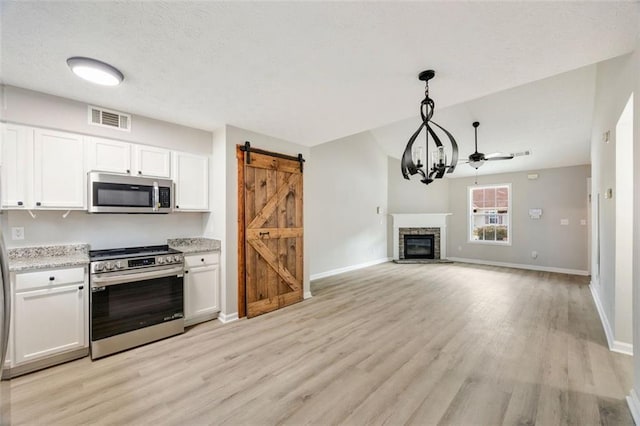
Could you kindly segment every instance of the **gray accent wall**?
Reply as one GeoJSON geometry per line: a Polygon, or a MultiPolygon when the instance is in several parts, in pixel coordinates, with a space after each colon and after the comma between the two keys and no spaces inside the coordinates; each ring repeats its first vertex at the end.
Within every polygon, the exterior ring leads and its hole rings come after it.
{"type": "MultiPolygon", "coordinates": [[[[533,267],[566,269],[587,274],[588,260],[588,206],[587,179],[590,175],[590,166],[580,166],[546,169],[524,172],[489,175],[481,175],[477,177],[477,185],[502,184],[511,184],[512,194],[512,209],[511,245],[483,244],[469,241],[468,198],[468,188],[475,185],[476,177],[450,179],[450,215],[448,229],[448,256],[476,260],[529,266],[533,267]],[[543,212],[541,219],[531,219],[528,211],[533,208],[541,208],[543,212]],[[529,180],[527,174],[539,174],[536,180],[529,180]],[[561,219],[568,219],[569,225],[561,225],[561,219]],[[537,259],[532,257],[532,251],[537,251],[537,259]]],[[[482,166],[486,170],[492,166],[488,163],[482,166]]]]}
{"type": "Polygon", "coordinates": [[[397,213],[401,214],[418,213],[447,213],[449,208],[449,203],[450,179],[438,179],[428,185],[423,184],[420,180],[419,175],[415,175],[408,180],[405,179],[401,172],[401,164],[400,160],[392,157],[388,157],[388,206],[390,214],[397,213]]]}

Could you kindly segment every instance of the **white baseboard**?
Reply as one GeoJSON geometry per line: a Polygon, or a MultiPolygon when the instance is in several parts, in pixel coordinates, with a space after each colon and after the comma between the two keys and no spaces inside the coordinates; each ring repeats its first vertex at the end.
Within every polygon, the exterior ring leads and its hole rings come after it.
{"type": "Polygon", "coordinates": [[[308,299],[312,297],[312,294],[309,290],[308,292],[304,292],[304,299],[308,299]]]}
{"type": "Polygon", "coordinates": [[[315,280],[344,273],[347,272],[375,265],[382,263],[388,262],[393,259],[389,257],[386,257],[359,264],[336,269],[316,274],[310,275],[310,280],[315,280]]]}
{"type": "Polygon", "coordinates": [[[628,343],[615,340],[615,336],[604,310],[597,291],[594,285],[591,283],[589,287],[595,304],[605,332],[609,349],[612,351],[633,356],[633,345],[628,343]]]}
{"type": "Polygon", "coordinates": [[[227,314],[221,312],[218,316],[218,320],[224,324],[229,323],[235,321],[239,319],[238,314],[237,312],[233,313],[227,314]]]}
{"type": "Polygon", "coordinates": [[[543,266],[524,264],[520,264],[501,262],[490,261],[475,259],[463,258],[447,256],[447,259],[452,261],[466,263],[514,268],[538,271],[561,273],[575,275],[587,276],[590,274],[585,270],[581,270],[562,268],[543,266]]]}
{"type": "Polygon", "coordinates": [[[614,342],[612,346],[610,346],[610,350],[616,352],[624,354],[631,356],[633,356],[633,345],[625,342],[615,341],[614,342]]]}
{"type": "Polygon", "coordinates": [[[640,424],[640,401],[637,394],[633,388],[630,393],[626,398],[627,402],[633,418],[635,424],[638,425],[640,424]]]}
{"type": "Polygon", "coordinates": [[[599,295],[595,287],[591,284],[589,287],[591,291],[593,299],[603,326],[607,340],[609,348],[612,350],[615,341],[613,331],[611,327],[600,300],[599,295]]]}

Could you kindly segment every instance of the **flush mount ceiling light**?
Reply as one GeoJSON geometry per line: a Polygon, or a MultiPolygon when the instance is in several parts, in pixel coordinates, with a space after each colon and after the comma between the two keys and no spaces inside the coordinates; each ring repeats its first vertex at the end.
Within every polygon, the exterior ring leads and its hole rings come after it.
{"type": "Polygon", "coordinates": [[[453,173],[458,161],[458,148],[454,137],[445,129],[431,120],[434,113],[435,103],[429,96],[429,88],[428,83],[435,75],[434,70],[427,70],[420,73],[418,79],[425,82],[425,98],[421,101],[420,111],[422,123],[410,138],[404,151],[401,162],[402,173],[405,179],[409,180],[411,175],[420,174],[422,177],[421,182],[428,185],[435,179],[441,179],[445,173],[453,173]],[[431,152],[431,167],[428,173],[426,166],[429,162],[429,139],[430,135],[435,146],[435,150],[431,152]],[[444,133],[449,140],[450,150],[445,151],[445,147],[436,131],[444,133]],[[425,134],[424,145],[420,143],[414,147],[416,140],[423,129],[425,134]],[[447,165],[447,151],[451,151],[451,162],[447,165]]]}
{"type": "Polygon", "coordinates": [[[72,57],[67,59],[67,63],[74,74],[92,83],[108,86],[115,86],[121,83],[124,78],[123,74],[116,68],[106,63],[95,59],[84,57],[72,57]]]}

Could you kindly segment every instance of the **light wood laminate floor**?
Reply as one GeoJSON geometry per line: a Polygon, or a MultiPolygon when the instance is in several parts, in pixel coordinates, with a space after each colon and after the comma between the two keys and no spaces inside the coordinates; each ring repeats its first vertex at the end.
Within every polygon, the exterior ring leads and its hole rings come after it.
{"type": "Polygon", "coordinates": [[[312,282],[313,298],[271,314],[223,325],[216,321],[197,325],[181,335],[93,362],[85,358],[2,383],[2,423],[23,424],[308,424],[483,424],[488,425],[511,424],[633,424],[624,398],[632,386],[632,358],[610,352],[585,277],[463,264],[400,265],[389,263],[312,282]]]}

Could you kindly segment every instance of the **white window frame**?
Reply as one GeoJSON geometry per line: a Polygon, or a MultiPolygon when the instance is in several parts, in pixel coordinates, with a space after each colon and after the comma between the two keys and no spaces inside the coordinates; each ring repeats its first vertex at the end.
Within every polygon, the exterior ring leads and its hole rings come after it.
{"type": "MultiPolygon", "coordinates": [[[[512,197],[513,199],[512,187],[510,183],[504,183],[500,184],[476,185],[468,186],[467,197],[467,242],[473,244],[508,246],[512,246],[513,236],[512,207],[512,197]],[[492,188],[495,187],[507,187],[509,195],[508,200],[507,224],[508,234],[508,241],[498,241],[476,240],[472,239],[472,232],[474,228],[474,220],[472,191],[477,189],[492,188]]],[[[497,213],[489,213],[495,216],[497,223],[493,225],[501,225],[502,217],[497,213]]],[[[490,225],[494,223],[486,223],[490,225]]]]}

